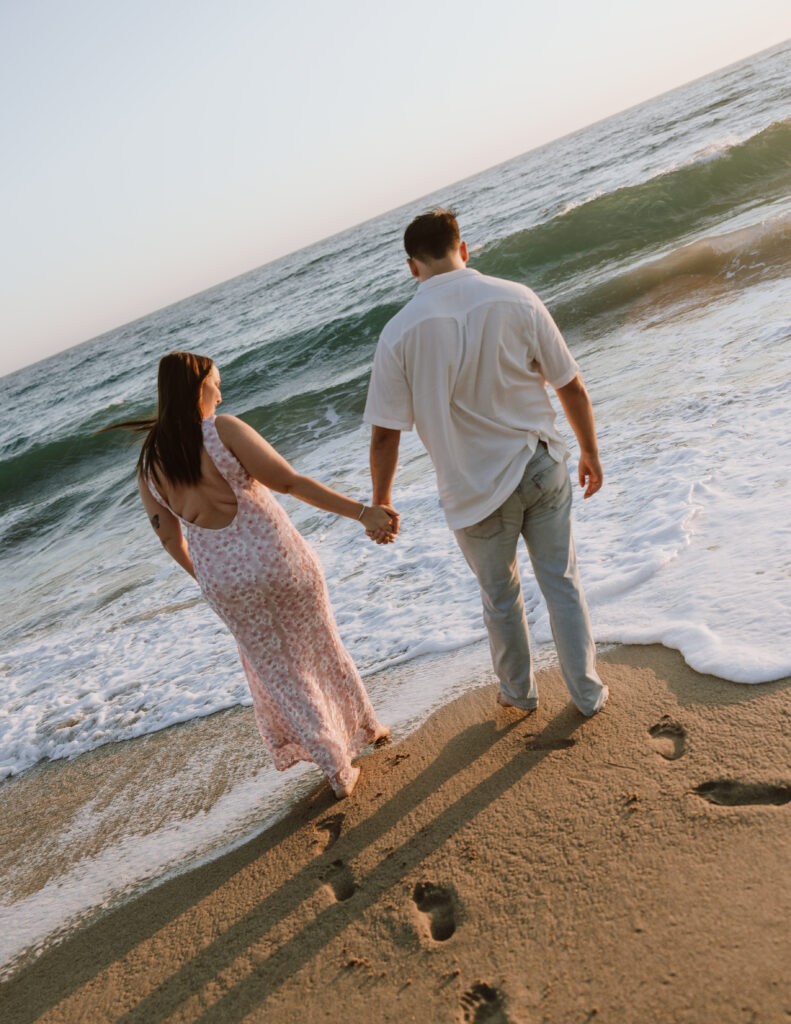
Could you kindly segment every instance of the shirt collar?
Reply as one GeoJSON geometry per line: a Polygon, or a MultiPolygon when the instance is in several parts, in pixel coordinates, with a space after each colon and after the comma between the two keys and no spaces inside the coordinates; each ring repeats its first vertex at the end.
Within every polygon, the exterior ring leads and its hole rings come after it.
{"type": "Polygon", "coordinates": [[[442,285],[458,279],[462,277],[471,275],[480,276],[479,271],[466,267],[441,274],[435,275],[420,283],[416,291],[416,294],[442,285]]]}

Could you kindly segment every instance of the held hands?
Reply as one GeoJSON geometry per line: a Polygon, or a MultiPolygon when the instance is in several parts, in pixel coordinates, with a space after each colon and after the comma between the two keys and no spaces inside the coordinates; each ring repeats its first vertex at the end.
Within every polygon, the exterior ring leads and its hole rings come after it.
{"type": "Polygon", "coordinates": [[[598,455],[583,453],[580,457],[578,471],[579,483],[581,487],[587,487],[583,495],[584,500],[589,498],[599,490],[603,483],[603,469],[598,455]]]}
{"type": "Polygon", "coordinates": [[[366,507],[361,519],[366,531],[367,536],[378,544],[393,543],[400,527],[400,516],[390,505],[375,505],[366,507]]]}

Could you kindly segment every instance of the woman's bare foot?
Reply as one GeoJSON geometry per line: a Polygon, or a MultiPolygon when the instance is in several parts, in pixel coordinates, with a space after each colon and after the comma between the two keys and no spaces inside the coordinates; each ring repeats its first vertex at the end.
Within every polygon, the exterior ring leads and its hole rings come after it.
{"type": "Polygon", "coordinates": [[[389,726],[379,723],[376,728],[372,742],[377,744],[390,737],[391,729],[389,726]]]}
{"type": "Polygon", "coordinates": [[[359,779],[360,771],[358,767],[352,766],[351,770],[352,774],[350,781],[344,785],[339,785],[335,780],[337,777],[330,778],[330,783],[333,790],[334,794],[337,799],[344,799],[351,795],[359,779]]]}

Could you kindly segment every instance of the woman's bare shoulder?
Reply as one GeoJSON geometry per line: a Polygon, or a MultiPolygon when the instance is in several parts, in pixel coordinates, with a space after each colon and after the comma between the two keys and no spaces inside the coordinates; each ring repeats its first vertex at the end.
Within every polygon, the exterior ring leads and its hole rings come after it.
{"type": "Polygon", "coordinates": [[[236,439],[249,442],[265,442],[265,438],[254,428],[239,418],[229,414],[220,414],[215,417],[215,424],[219,435],[223,442],[236,439]]]}
{"type": "Polygon", "coordinates": [[[229,414],[218,414],[215,418],[215,425],[220,438],[224,441],[233,437],[243,436],[246,431],[250,429],[241,419],[229,414]]]}
{"type": "Polygon", "coordinates": [[[250,475],[256,475],[251,468],[252,464],[251,460],[270,450],[268,444],[255,429],[237,417],[230,415],[219,415],[214,418],[217,433],[221,441],[237,458],[250,475]]]}

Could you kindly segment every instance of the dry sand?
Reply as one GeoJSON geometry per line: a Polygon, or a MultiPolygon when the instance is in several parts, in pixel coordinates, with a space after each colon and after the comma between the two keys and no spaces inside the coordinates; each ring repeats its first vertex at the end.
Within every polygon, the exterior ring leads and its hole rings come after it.
{"type": "Polygon", "coordinates": [[[743,687],[695,674],[676,653],[657,647],[621,647],[600,657],[600,671],[612,690],[606,710],[587,721],[570,705],[557,669],[540,676],[541,709],[532,716],[496,708],[492,686],[477,689],[442,709],[408,739],[361,759],[362,778],[352,799],[336,804],[325,785],[300,802],[286,818],[244,847],[162,885],[82,929],[0,987],[0,1020],[142,1024],[157,1022],[394,1022],[510,1024],[773,1024],[791,1020],[789,839],[791,835],[791,681],[743,687]]]}

